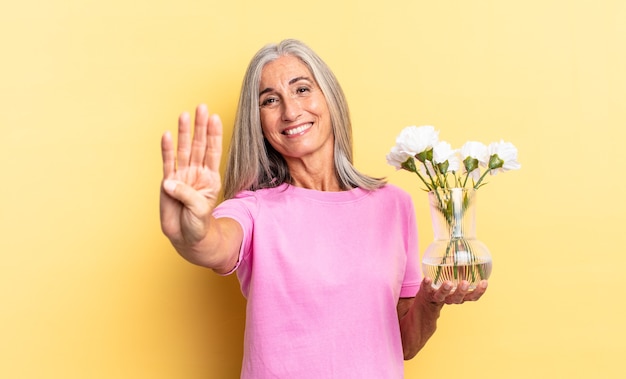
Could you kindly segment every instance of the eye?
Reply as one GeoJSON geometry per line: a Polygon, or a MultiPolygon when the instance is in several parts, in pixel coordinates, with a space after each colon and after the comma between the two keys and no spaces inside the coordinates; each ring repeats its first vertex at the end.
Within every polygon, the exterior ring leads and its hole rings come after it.
{"type": "Polygon", "coordinates": [[[267,97],[261,101],[260,106],[264,108],[271,108],[275,107],[278,103],[278,98],[269,96],[271,97],[267,97]]]}
{"type": "Polygon", "coordinates": [[[305,86],[301,86],[296,89],[296,93],[299,94],[301,94],[306,93],[311,91],[311,89],[309,87],[305,86]]]}

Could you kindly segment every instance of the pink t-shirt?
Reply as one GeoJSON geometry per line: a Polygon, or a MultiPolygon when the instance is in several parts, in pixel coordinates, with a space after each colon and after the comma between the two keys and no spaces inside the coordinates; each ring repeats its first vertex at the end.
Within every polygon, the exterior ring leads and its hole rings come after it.
{"type": "Polygon", "coordinates": [[[241,379],[331,379],[395,379],[403,377],[403,355],[396,307],[399,297],[414,297],[421,281],[418,259],[417,233],[414,210],[410,196],[402,190],[389,184],[376,191],[357,189],[340,192],[322,192],[283,184],[276,188],[243,192],[219,205],[214,212],[215,217],[230,217],[242,224],[244,235],[237,270],[242,291],[247,300],[247,312],[241,379]]]}

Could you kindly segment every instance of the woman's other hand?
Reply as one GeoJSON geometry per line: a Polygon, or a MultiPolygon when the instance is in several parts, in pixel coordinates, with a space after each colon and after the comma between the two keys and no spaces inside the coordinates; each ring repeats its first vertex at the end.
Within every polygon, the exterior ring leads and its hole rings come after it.
{"type": "Polygon", "coordinates": [[[488,283],[486,279],[479,282],[475,289],[470,291],[469,288],[469,283],[466,281],[462,281],[455,289],[451,281],[446,281],[437,289],[432,288],[432,280],[429,278],[425,278],[420,289],[425,300],[432,303],[441,305],[446,304],[461,304],[467,301],[476,301],[485,293],[488,283]]]}

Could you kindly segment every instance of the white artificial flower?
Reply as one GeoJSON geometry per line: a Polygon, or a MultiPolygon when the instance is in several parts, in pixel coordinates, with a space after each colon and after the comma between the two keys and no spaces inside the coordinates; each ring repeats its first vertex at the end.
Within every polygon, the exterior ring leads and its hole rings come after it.
{"type": "Polygon", "coordinates": [[[462,146],[460,151],[462,160],[463,159],[470,157],[477,159],[483,166],[487,165],[489,156],[487,146],[481,142],[473,141],[468,141],[462,146]]]}
{"type": "Polygon", "coordinates": [[[448,162],[447,173],[452,171],[457,172],[460,168],[460,160],[456,150],[452,149],[451,145],[447,142],[443,141],[439,141],[433,148],[433,162],[438,165],[447,161],[448,162]]]}
{"type": "Polygon", "coordinates": [[[400,151],[404,152],[412,156],[415,156],[433,147],[438,141],[438,136],[439,132],[435,130],[433,126],[408,126],[403,129],[396,139],[396,145],[400,151]]]}
{"type": "Polygon", "coordinates": [[[490,144],[489,146],[477,141],[468,141],[459,149],[453,149],[450,144],[444,141],[439,141],[439,132],[432,126],[427,125],[423,126],[406,126],[396,138],[396,144],[386,156],[387,162],[398,170],[402,169],[416,173],[428,191],[440,189],[447,190],[451,188],[471,188],[475,190],[485,185],[484,180],[489,174],[494,175],[499,172],[520,169],[521,165],[517,161],[517,150],[513,144],[502,141],[490,144]]]}
{"type": "MultiPolygon", "coordinates": [[[[464,163],[468,157],[477,160],[479,164],[483,166],[487,166],[489,156],[487,146],[480,142],[474,141],[468,141],[460,148],[461,159],[464,163]]],[[[475,181],[479,180],[480,176],[480,170],[477,165],[476,168],[472,170],[468,173],[473,180],[475,181]]],[[[467,173],[467,169],[464,165],[465,170],[467,173]]]]}
{"type": "Polygon", "coordinates": [[[491,174],[494,175],[500,172],[511,170],[516,170],[521,168],[521,164],[517,162],[517,158],[518,152],[516,147],[512,143],[501,140],[500,142],[493,142],[488,147],[488,154],[490,158],[490,165],[492,167],[491,174]],[[492,166],[492,161],[496,161],[495,167],[492,166]]]}
{"type": "Polygon", "coordinates": [[[387,163],[393,166],[398,170],[402,169],[402,165],[411,155],[405,152],[401,151],[397,145],[392,147],[391,151],[387,154],[386,159],[387,159],[387,163]]]}

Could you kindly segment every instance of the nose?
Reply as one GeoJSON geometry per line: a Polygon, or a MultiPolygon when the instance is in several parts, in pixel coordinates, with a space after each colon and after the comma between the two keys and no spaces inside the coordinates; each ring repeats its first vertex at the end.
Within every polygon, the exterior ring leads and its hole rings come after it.
{"type": "Polygon", "coordinates": [[[284,121],[292,121],[296,120],[301,116],[302,112],[302,108],[299,99],[288,96],[283,99],[282,106],[283,104],[282,111],[282,116],[284,121]]]}

